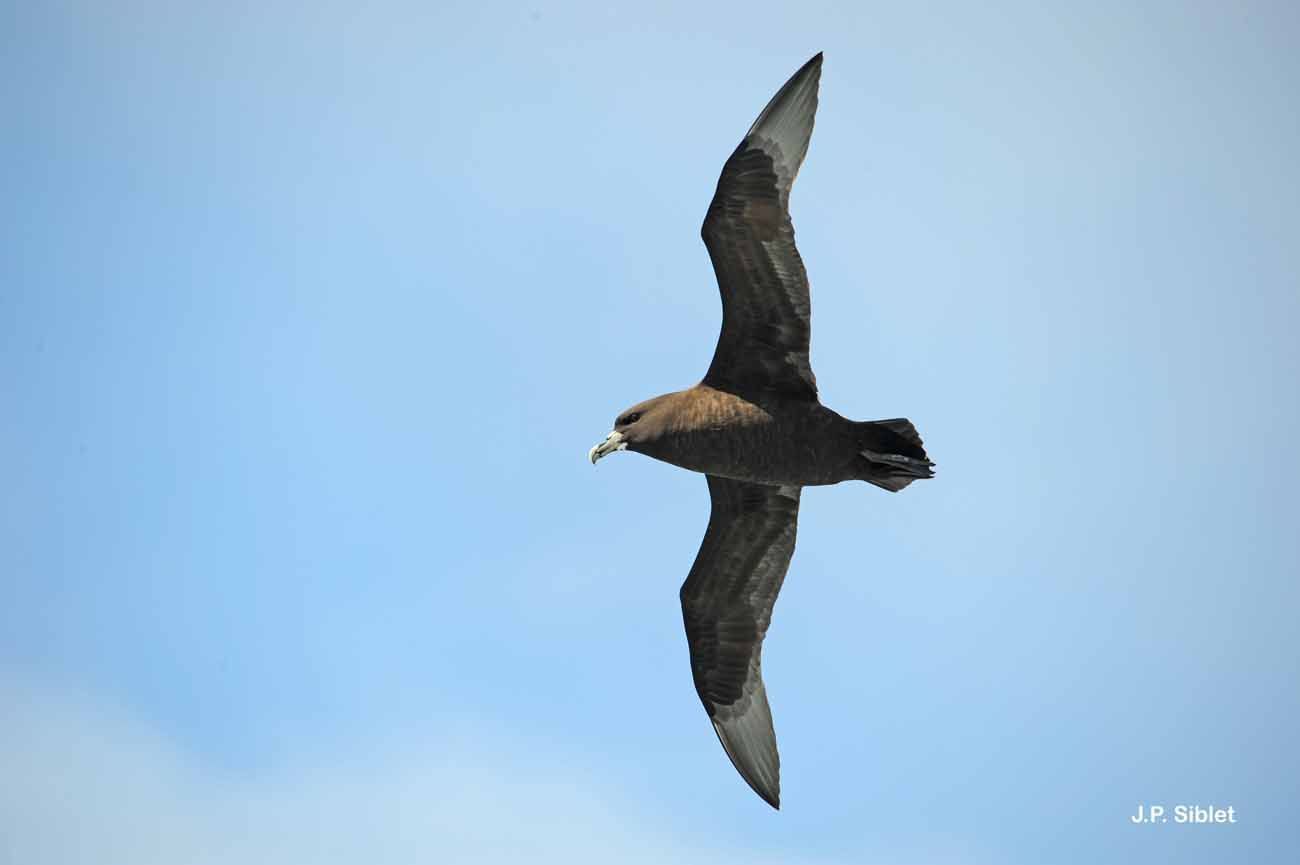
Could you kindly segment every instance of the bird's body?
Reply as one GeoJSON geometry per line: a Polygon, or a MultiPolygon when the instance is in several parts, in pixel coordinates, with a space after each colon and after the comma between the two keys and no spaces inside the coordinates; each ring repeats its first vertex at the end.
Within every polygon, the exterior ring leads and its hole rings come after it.
{"type": "Polygon", "coordinates": [[[613,431],[589,453],[592,462],[618,450],[631,450],[706,476],[713,508],[703,542],[680,593],[696,689],[727,755],[751,787],[771,806],[779,808],[779,759],[761,668],[760,648],[794,549],[801,488],[859,479],[893,492],[933,473],[919,434],[906,418],[855,423],[821,404],[808,356],[811,309],[807,276],[796,246],[788,208],[790,190],[808,147],[814,119],[822,59],[818,53],[777,92],[726,163],[700,233],[711,256],[723,303],[723,322],[712,363],[700,384],[638,403],[617,416],[613,431]]]}
{"type": "Polygon", "coordinates": [[[664,433],[638,447],[638,452],[682,468],[735,480],[772,485],[822,486],[855,479],[868,480],[873,468],[862,452],[900,446],[890,438],[890,432],[874,424],[850,421],[817,401],[791,401],[756,395],[750,398],[700,384],[689,389],[656,397],[656,407],[667,410],[671,419],[664,433]]]}

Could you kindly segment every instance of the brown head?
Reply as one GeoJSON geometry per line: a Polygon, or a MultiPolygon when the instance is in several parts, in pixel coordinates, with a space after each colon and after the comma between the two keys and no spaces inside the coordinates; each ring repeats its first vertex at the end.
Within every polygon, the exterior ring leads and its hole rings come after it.
{"type": "Polygon", "coordinates": [[[613,429],[602,442],[589,450],[589,458],[594,465],[601,457],[613,452],[623,450],[646,453],[652,453],[659,441],[671,431],[675,399],[679,394],[675,392],[655,397],[632,406],[620,413],[615,420],[613,429]]]}

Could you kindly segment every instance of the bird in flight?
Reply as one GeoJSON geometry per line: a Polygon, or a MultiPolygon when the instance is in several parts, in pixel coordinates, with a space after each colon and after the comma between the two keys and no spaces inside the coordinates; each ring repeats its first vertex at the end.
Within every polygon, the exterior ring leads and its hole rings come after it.
{"type": "Polygon", "coordinates": [[[619,414],[609,435],[588,453],[592,463],[616,451],[630,450],[706,476],[712,509],[705,536],[680,593],[695,687],[725,752],[743,778],[764,801],[779,809],[779,760],[771,714],[761,673],[761,646],[794,549],[801,488],[859,479],[894,493],[934,473],[918,432],[907,418],[855,423],[821,404],[809,359],[810,321],[809,283],[796,245],[788,208],[790,191],[808,148],[817,107],[822,58],[820,52],[799,69],[769,102],[725,164],[700,231],[714,267],[723,305],[722,327],[711,364],[699,385],[639,402],[619,414]]]}

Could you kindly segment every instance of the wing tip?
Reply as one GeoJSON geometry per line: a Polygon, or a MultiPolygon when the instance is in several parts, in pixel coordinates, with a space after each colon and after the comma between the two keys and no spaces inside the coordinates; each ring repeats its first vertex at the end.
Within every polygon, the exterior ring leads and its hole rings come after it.
{"type": "Polygon", "coordinates": [[[710,712],[710,717],[717,736],[733,766],[753,791],[773,809],[780,810],[780,760],[765,694],[761,688],[754,696],[757,705],[751,704],[758,711],[744,714],[734,719],[725,721],[710,712]]]}
{"type": "Polygon", "coordinates": [[[824,60],[824,52],[819,51],[801,65],[797,70],[787,81],[787,85],[796,85],[811,77],[818,77],[824,60]]]}
{"type": "Polygon", "coordinates": [[[780,157],[786,161],[790,174],[787,184],[792,184],[806,153],[811,136],[817,110],[823,54],[819,52],[801,66],[783,85],[770,100],[748,130],[745,140],[750,140],[756,135],[779,147],[780,157]]]}
{"type": "Polygon", "coordinates": [[[801,78],[807,75],[815,78],[819,84],[821,68],[823,64],[824,56],[823,52],[818,51],[813,57],[809,59],[794,77],[801,78]]]}

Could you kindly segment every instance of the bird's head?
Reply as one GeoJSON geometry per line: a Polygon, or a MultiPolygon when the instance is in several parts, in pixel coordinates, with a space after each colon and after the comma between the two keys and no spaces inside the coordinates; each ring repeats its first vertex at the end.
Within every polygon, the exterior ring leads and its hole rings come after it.
{"type": "Polygon", "coordinates": [[[600,458],[616,451],[627,450],[640,451],[653,444],[666,431],[668,408],[674,394],[666,394],[639,403],[621,412],[614,421],[613,429],[604,440],[589,450],[589,458],[594,465],[600,458]]]}

